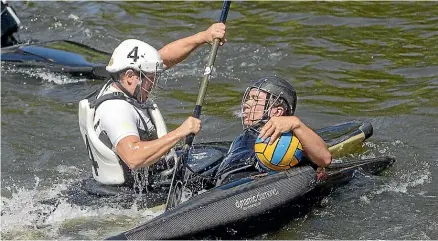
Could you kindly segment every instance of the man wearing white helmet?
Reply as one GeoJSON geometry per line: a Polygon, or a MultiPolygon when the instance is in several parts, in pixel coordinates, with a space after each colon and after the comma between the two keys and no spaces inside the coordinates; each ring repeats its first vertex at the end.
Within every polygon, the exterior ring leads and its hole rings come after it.
{"type": "Polygon", "coordinates": [[[162,71],[182,61],[195,49],[202,44],[211,42],[216,38],[222,39],[220,44],[224,44],[225,27],[224,23],[215,23],[208,29],[186,38],[175,41],[165,46],[158,51],[147,43],[134,39],[125,40],[115,49],[107,66],[106,70],[111,74],[112,78],[100,91],[98,95],[87,99],[80,102],[79,113],[79,119],[82,135],[86,144],[93,167],[93,177],[100,183],[109,185],[118,184],[126,184],[132,182],[132,170],[149,166],[159,161],[161,157],[170,151],[174,145],[191,133],[197,134],[200,129],[200,120],[192,117],[187,118],[181,126],[168,133],[161,115],[156,105],[147,99],[157,83],[157,79],[162,71]]]}

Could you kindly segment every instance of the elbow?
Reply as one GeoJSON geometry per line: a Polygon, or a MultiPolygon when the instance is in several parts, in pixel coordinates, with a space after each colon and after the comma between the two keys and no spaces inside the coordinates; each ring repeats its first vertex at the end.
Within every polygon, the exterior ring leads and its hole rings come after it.
{"type": "Polygon", "coordinates": [[[126,157],[121,157],[123,161],[129,168],[129,169],[134,170],[139,168],[143,166],[143,163],[141,159],[137,158],[134,156],[124,156],[126,157]]]}
{"type": "Polygon", "coordinates": [[[314,156],[313,155],[314,159],[311,158],[311,159],[317,166],[322,167],[326,167],[330,165],[332,161],[332,157],[330,152],[327,150],[322,153],[320,153],[316,156],[314,156]]]}
{"type": "Polygon", "coordinates": [[[164,61],[163,59],[163,70],[166,70],[174,66],[176,64],[174,64],[170,61],[166,61],[168,60],[164,61]]]}
{"type": "Polygon", "coordinates": [[[323,155],[321,159],[321,163],[320,166],[325,167],[329,166],[330,165],[332,161],[332,157],[330,152],[327,149],[327,152],[323,155]]]}
{"type": "Polygon", "coordinates": [[[167,54],[168,51],[164,48],[163,48],[158,51],[163,62],[163,69],[166,70],[172,67],[175,64],[172,64],[171,58],[170,60],[167,54]]]}
{"type": "Polygon", "coordinates": [[[150,158],[146,158],[145,160],[141,159],[127,158],[122,160],[124,161],[124,163],[132,170],[134,170],[143,167],[147,167],[154,163],[152,162],[154,161],[150,161],[150,158]]]}
{"type": "Polygon", "coordinates": [[[140,168],[140,164],[139,162],[132,159],[128,159],[130,158],[126,159],[123,159],[124,163],[130,168],[128,169],[134,170],[140,168]]]}

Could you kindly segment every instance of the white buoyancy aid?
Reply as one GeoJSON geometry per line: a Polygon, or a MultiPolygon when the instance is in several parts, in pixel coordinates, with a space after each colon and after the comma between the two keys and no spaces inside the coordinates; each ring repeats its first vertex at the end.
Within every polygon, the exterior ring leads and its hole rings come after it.
{"type": "MultiPolygon", "coordinates": [[[[127,181],[124,170],[127,166],[119,158],[116,153],[103,143],[99,138],[94,128],[94,124],[95,108],[91,108],[89,99],[87,98],[79,102],[79,123],[80,131],[86,146],[88,152],[88,156],[92,164],[92,171],[94,179],[100,183],[108,185],[114,185],[123,184],[127,181]]],[[[151,108],[147,108],[148,113],[156,129],[158,138],[159,138],[167,134],[167,128],[162,115],[157,105],[153,102],[151,108]]],[[[168,155],[173,156],[175,155],[175,151],[172,148],[168,155]]]]}

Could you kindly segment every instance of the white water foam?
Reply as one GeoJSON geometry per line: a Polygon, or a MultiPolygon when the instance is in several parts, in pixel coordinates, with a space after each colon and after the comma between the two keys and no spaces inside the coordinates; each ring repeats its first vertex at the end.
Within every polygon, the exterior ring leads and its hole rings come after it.
{"type": "MultiPolygon", "coordinates": [[[[129,223],[134,226],[128,226],[125,228],[131,228],[164,212],[161,208],[139,210],[135,202],[130,209],[115,208],[104,205],[97,207],[78,206],[70,203],[59,195],[62,191],[67,189],[74,180],[64,180],[64,183],[54,185],[50,188],[46,189],[39,187],[40,179],[35,176],[35,185],[33,189],[17,188],[10,198],[2,196],[1,207],[1,233],[3,237],[23,239],[46,239],[59,238],[59,231],[66,229],[65,226],[71,225],[72,222],[76,224],[79,223],[86,228],[91,220],[97,220],[100,222],[115,222],[110,220],[119,219],[124,220],[128,219],[129,223]]],[[[101,234],[102,237],[97,236],[87,237],[92,239],[108,236],[108,234],[101,234]]],[[[59,169],[65,171],[64,167],[59,169]]],[[[89,235],[93,235],[92,231],[89,235]]],[[[88,231],[84,230],[85,234],[88,231]]]]}
{"type": "Polygon", "coordinates": [[[364,145],[374,151],[371,151],[371,153],[365,152],[367,153],[362,154],[361,157],[362,159],[367,158],[372,158],[376,157],[376,156],[374,152],[378,152],[379,156],[382,155],[392,155],[392,150],[394,150],[394,147],[398,148],[402,148],[406,146],[402,141],[398,140],[395,140],[389,143],[379,143],[379,144],[371,142],[364,142],[364,145]]]}
{"type": "Polygon", "coordinates": [[[68,18],[73,20],[76,21],[80,22],[78,23],[82,23],[82,21],[79,21],[77,20],[79,20],[79,17],[77,15],[70,13],[68,17],[68,18]]]}
{"type": "Polygon", "coordinates": [[[429,183],[431,182],[431,173],[427,171],[425,172],[427,173],[420,173],[416,171],[412,172],[414,173],[404,174],[399,178],[403,180],[401,181],[394,181],[385,185],[381,188],[375,191],[374,193],[376,194],[380,194],[386,192],[390,192],[403,193],[408,194],[409,192],[409,188],[411,188],[429,183]]]}
{"type": "MultiPolygon", "coordinates": [[[[373,195],[381,194],[385,192],[389,192],[410,194],[409,191],[414,188],[431,182],[432,174],[430,170],[430,164],[426,162],[418,162],[415,155],[410,163],[418,163],[419,165],[407,172],[403,172],[401,175],[397,176],[397,179],[383,185],[373,192],[373,195]]],[[[388,143],[380,143],[378,144],[370,142],[365,142],[365,145],[373,151],[362,154],[360,158],[372,158],[376,156],[385,155],[390,155],[398,149],[403,148],[407,148],[406,144],[399,140],[395,140],[388,143]],[[374,153],[378,151],[377,155],[374,153]]]]}
{"type": "Polygon", "coordinates": [[[375,194],[380,194],[384,192],[389,192],[404,193],[408,194],[410,188],[412,188],[423,185],[427,183],[431,183],[432,179],[432,174],[430,170],[430,166],[429,163],[423,162],[422,164],[422,168],[418,170],[413,170],[406,173],[401,174],[398,179],[389,183],[385,185],[381,188],[375,191],[375,194]]]}
{"type": "Polygon", "coordinates": [[[70,174],[79,176],[83,171],[79,169],[80,168],[74,166],[58,165],[56,168],[57,171],[61,174],[70,174]]]}
{"type": "Polygon", "coordinates": [[[85,78],[76,78],[78,77],[73,78],[61,73],[55,73],[45,69],[31,68],[14,68],[10,67],[12,68],[8,68],[7,72],[12,73],[26,74],[27,75],[31,77],[35,77],[43,80],[48,82],[49,83],[54,83],[60,85],[69,84],[74,83],[85,82],[88,80],[85,78]]]}

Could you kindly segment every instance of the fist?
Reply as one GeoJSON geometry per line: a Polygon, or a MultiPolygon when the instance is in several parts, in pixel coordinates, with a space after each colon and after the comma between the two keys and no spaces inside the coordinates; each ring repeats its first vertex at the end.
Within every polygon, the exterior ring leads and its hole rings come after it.
{"type": "Polygon", "coordinates": [[[270,144],[274,143],[279,136],[283,133],[287,132],[292,131],[300,126],[301,121],[297,117],[293,116],[282,116],[278,117],[272,117],[263,127],[260,131],[258,138],[259,137],[263,142],[266,138],[271,137],[269,144],[270,144]]]}
{"type": "Polygon", "coordinates": [[[188,117],[181,126],[184,135],[188,135],[194,133],[192,134],[197,134],[200,130],[201,126],[201,122],[199,119],[192,117],[188,117]]]}
{"type": "Polygon", "coordinates": [[[226,41],[226,39],[224,39],[226,30],[226,25],[223,23],[216,23],[212,25],[209,28],[203,32],[204,37],[204,41],[208,43],[212,43],[214,40],[214,39],[219,38],[220,40],[220,45],[223,45],[226,41]]]}

